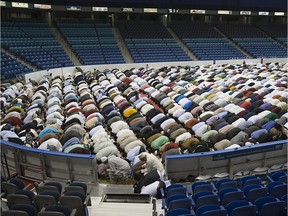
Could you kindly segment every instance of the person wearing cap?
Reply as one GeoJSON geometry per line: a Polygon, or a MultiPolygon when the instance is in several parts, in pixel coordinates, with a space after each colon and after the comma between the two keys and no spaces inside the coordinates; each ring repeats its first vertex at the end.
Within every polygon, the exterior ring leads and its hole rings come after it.
{"type": "Polygon", "coordinates": [[[51,138],[47,140],[41,144],[40,145],[38,148],[38,149],[45,150],[54,151],[61,152],[62,150],[62,146],[58,139],[54,138],[51,138]]]}
{"type": "Polygon", "coordinates": [[[142,166],[141,173],[143,173],[145,175],[151,171],[156,169],[157,170],[161,173],[164,173],[164,169],[163,165],[159,159],[153,154],[146,152],[142,152],[142,153],[138,155],[138,157],[140,160],[145,162],[142,166]]]}
{"type": "Polygon", "coordinates": [[[1,139],[14,143],[22,145],[24,145],[24,143],[20,138],[14,131],[14,127],[11,124],[7,123],[1,128],[0,135],[1,139]]]}
{"type": "Polygon", "coordinates": [[[111,155],[107,157],[101,157],[101,162],[108,165],[108,169],[107,170],[109,173],[109,175],[111,182],[117,182],[124,178],[130,177],[132,170],[131,172],[131,168],[128,162],[122,158],[114,155],[111,155]]]}

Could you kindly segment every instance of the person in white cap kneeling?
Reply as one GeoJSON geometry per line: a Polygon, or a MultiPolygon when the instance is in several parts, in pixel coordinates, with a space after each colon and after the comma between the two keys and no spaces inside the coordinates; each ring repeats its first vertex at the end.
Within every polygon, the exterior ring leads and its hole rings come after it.
{"type": "Polygon", "coordinates": [[[109,172],[109,176],[112,183],[120,181],[126,178],[131,176],[131,168],[128,162],[120,157],[118,157],[114,155],[111,155],[107,157],[101,157],[101,162],[108,165],[108,167],[107,171],[109,172]]]}

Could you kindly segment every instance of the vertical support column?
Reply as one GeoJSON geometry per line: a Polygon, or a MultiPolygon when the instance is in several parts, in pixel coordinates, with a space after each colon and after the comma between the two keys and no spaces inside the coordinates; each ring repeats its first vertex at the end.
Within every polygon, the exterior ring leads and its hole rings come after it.
{"type": "Polygon", "coordinates": [[[168,15],[166,14],[164,15],[162,15],[162,22],[165,27],[168,27],[168,15]]]}
{"type": "Polygon", "coordinates": [[[211,21],[211,17],[209,16],[205,16],[205,23],[210,23],[211,21]]]}
{"type": "Polygon", "coordinates": [[[248,16],[247,19],[247,24],[251,24],[251,16],[248,16]]]}
{"type": "Polygon", "coordinates": [[[127,13],[127,21],[130,21],[130,15],[131,14],[127,13]]]}
{"type": "Polygon", "coordinates": [[[45,18],[49,26],[52,26],[52,14],[51,13],[53,12],[49,12],[45,13],[45,18]]]}
{"type": "Polygon", "coordinates": [[[245,24],[247,24],[247,20],[248,22],[247,16],[243,16],[242,22],[245,24]]]}
{"type": "Polygon", "coordinates": [[[221,15],[219,18],[219,22],[222,22],[223,18],[221,15]]]}
{"type": "Polygon", "coordinates": [[[41,154],[43,153],[39,154],[40,162],[41,166],[40,164],[42,173],[42,179],[43,181],[47,179],[47,177],[46,172],[47,174],[46,165],[45,158],[43,154],[41,154]]]}
{"type": "Polygon", "coordinates": [[[115,14],[114,13],[108,16],[111,17],[111,25],[113,29],[115,26],[115,14]]]}
{"type": "Polygon", "coordinates": [[[70,183],[71,182],[74,180],[72,172],[72,167],[70,157],[67,157],[67,165],[66,163],[68,170],[70,183]]]}
{"type": "Polygon", "coordinates": [[[98,179],[97,164],[97,160],[95,156],[94,159],[92,161],[92,173],[95,185],[97,182],[98,184],[98,179]]]}
{"type": "Polygon", "coordinates": [[[91,20],[95,20],[94,13],[93,11],[91,14],[91,20]]]}
{"type": "Polygon", "coordinates": [[[19,150],[16,148],[14,148],[13,151],[13,153],[15,165],[16,172],[18,176],[21,176],[22,175],[22,171],[19,163],[19,150]]]}

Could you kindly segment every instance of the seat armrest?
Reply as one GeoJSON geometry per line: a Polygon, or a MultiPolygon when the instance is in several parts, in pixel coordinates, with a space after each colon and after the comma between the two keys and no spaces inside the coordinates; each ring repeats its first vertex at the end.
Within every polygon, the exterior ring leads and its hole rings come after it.
{"type": "Polygon", "coordinates": [[[90,195],[92,188],[92,187],[87,185],[87,195],[90,195]]]}
{"type": "Polygon", "coordinates": [[[162,209],[164,209],[166,211],[168,209],[166,201],[166,200],[165,196],[163,199],[162,197],[162,209]]]}
{"type": "Polygon", "coordinates": [[[73,209],[71,212],[70,216],[76,216],[77,210],[78,209],[73,209]]]}
{"type": "Polygon", "coordinates": [[[164,189],[162,188],[160,188],[161,196],[162,198],[166,198],[165,197],[164,189]]]}
{"type": "Polygon", "coordinates": [[[91,205],[90,195],[87,195],[83,204],[86,206],[89,206],[89,203],[91,205]]]}
{"type": "Polygon", "coordinates": [[[31,187],[31,184],[27,184],[29,185],[25,185],[27,186],[22,189],[24,190],[28,190],[29,187],[31,187]]]}
{"type": "Polygon", "coordinates": [[[192,195],[192,188],[191,187],[187,185],[186,188],[188,195],[192,195]]]}

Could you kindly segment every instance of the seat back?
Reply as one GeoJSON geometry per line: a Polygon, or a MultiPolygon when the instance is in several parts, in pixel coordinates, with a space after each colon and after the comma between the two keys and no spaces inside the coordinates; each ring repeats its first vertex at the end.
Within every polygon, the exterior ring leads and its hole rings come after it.
{"type": "Polygon", "coordinates": [[[183,199],[188,197],[184,194],[176,194],[174,195],[173,195],[167,198],[167,206],[169,206],[169,203],[174,200],[183,199]]]}
{"type": "Polygon", "coordinates": [[[31,202],[32,203],[34,195],[35,195],[32,191],[26,190],[19,190],[15,192],[15,194],[19,194],[27,196],[30,200],[31,202]]]}
{"type": "Polygon", "coordinates": [[[221,209],[219,205],[211,204],[210,205],[206,205],[201,207],[197,209],[197,216],[202,216],[204,212],[214,211],[215,210],[219,210],[221,209]]]}
{"type": "Polygon", "coordinates": [[[176,209],[170,210],[166,212],[165,216],[175,216],[182,215],[186,214],[185,215],[190,213],[190,210],[183,208],[178,208],[176,209]]]}
{"type": "Polygon", "coordinates": [[[286,175],[280,176],[277,181],[282,182],[286,184],[288,183],[287,179],[288,177],[287,173],[286,175]]]}
{"type": "Polygon", "coordinates": [[[216,186],[218,190],[219,191],[224,190],[222,189],[229,188],[238,187],[238,185],[237,181],[234,181],[230,179],[222,179],[218,181],[217,180],[216,186]]]}
{"type": "Polygon", "coordinates": [[[238,201],[233,201],[229,203],[226,207],[226,208],[228,215],[231,215],[232,212],[235,208],[245,206],[249,206],[249,202],[245,200],[240,200],[238,201]]]}
{"type": "Polygon", "coordinates": [[[262,207],[258,213],[259,216],[272,216],[270,215],[277,216],[283,216],[285,211],[285,202],[283,201],[277,201],[273,202],[265,203],[262,207]]]}
{"type": "Polygon", "coordinates": [[[192,189],[192,193],[196,193],[194,191],[197,186],[204,185],[210,185],[210,183],[206,182],[197,182],[193,183],[191,187],[192,189]]]}
{"type": "Polygon", "coordinates": [[[227,181],[220,184],[219,183],[218,191],[220,191],[227,188],[237,188],[238,186],[238,185],[237,181],[234,181],[230,180],[232,181],[227,181]]]}
{"type": "MultiPolygon", "coordinates": [[[[71,212],[70,208],[66,206],[62,205],[50,205],[52,206],[48,206],[43,213],[53,213],[53,216],[57,214],[58,215],[60,216],[60,214],[64,216],[70,216],[71,212]]],[[[48,214],[40,215],[42,216],[46,216],[46,215],[48,216],[48,214]]],[[[39,216],[39,214],[37,215],[39,216]]],[[[52,216],[52,214],[50,215],[52,216]]]]}
{"type": "Polygon", "coordinates": [[[222,184],[228,182],[232,182],[233,180],[225,178],[225,179],[218,180],[216,184],[216,187],[219,191],[219,189],[221,185],[222,184]]]}
{"type": "Polygon", "coordinates": [[[169,203],[168,209],[171,210],[181,208],[189,209],[189,211],[192,207],[192,202],[191,198],[183,198],[185,199],[180,199],[174,200],[169,203]]]}
{"type": "Polygon", "coordinates": [[[57,203],[58,203],[60,196],[61,195],[57,192],[53,191],[44,191],[46,192],[42,192],[38,195],[46,195],[54,197],[57,203]]]}
{"type": "Polygon", "coordinates": [[[235,208],[229,216],[244,216],[242,215],[249,216],[256,216],[257,214],[256,208],[257,209],[255,205],[250,205],[248,206],[243,206],[235,208]]]}
{"type": "Polygon", "coordinates": [[[43,185],[48,186],[55,186],[58,190],[58,191],[61,195],[62,191],[62,187],[61,183],[57,182],[47,182],[43,185]]]}
{"type": "Polygon", "coordinates": [[[18,210],[4,210],[2,211],[1,212],[1,216],[29,216],[29,214],[27,212],[18,210]]]}
{"type": "Polygon", "coordinates": [[[244,186],[255,185],[261,185],[262,183],[261,179],[258,177],[256,178],[247,179],[246,181],[242,182],[242,188],[246,187],[244,186]]]}
{"type": "Polygon", "coordinates": [[[57,204],[56,200],[53,196],[49,195],[35,195],[34,198],[34,204],[37,212],[41,211],[42,208],[45,207],[52,205],[56,205],[57,204]]]}
{"type": "Polygon", "coordinates": [[[6,177],[5,177],[1,175],[1,183],[4,182],[8,181],[7,180],[6,177]]]}
{"type": "Polygon", "coordinates": [[[20,190],[24,189],[24,183],[21,179],[14,177],[16,178],[12,178],[9,182],[17,186],[18,190],[20,190]]]}
{"type": "Polygon", "coordinates": [[[222,201],[225,194],[227,193],[239,191],[239,189],[237,188],[226,188],[222,190],[218,192],[218,193],[220,200],[221,201],[222,201]]]}
{"type": "Polygon", "coordinates": [[[202,185],[196,186],[194,189],[193,193],[196,193],[204,191],[208,191],[212,192],[214,189],[212,185],[210,184],[204,184],[202,185]]]}
{"type": "Polygon", "coordinates": [[[261,197],[264,197],[268,195],[268,189],[266,188],[257,188],[250,190],[246,196],[246,200],[250,202],[254,203],[254,201],[261,197]]]}
{"type": "Polygon", "coordinates": [[[39,195],[41,192],[52,191],[59,193],[59,191],[57,187],[55,186],[44,185],[40,185],[38,188],[39,195]]]}
{"type": "Polygon", "coordinates": [[[30,216],[35,216],[36,214],[35,208],[31,205],[21,204],[17,204],[12,206],[8,209],[13,210],[23,211],[25,212],[30,216]]]}
{"type": "Polygon", "coordinates": [[[242,189],[244,193],[244,194],[246,197],[249,192],[251,190],[259,188],[262,188],[261,185],[250,185],[246,186],[242,189]]]}
{"type": "Polygon", "coordinates": [[[18,194],[11,194],[7,196],[7,206],[10,207],[17,204],[24,204],[31,205],[31,200],[26,195],[18,194]]]}
{"type": "Polygon", "coordinates": [[[243,191],[235,191],[233,192],[225,193],[221,202],[223,204],[221,205],[226,205],[232,201],[241,200],[242,200],[244,199],[244,195],[243,191]]]}
{"type": "Polygon", "coordinates": [[[184,187],[180,188],[174,188],[170,189],[167,193],[167,198],[172,196],[174,195],[181,194],[186,196],[187,192],[187,189],[184,187]]]}
{"type": "Polygon", "coordinates": [[[39,216],[65,216],[62,212],[58,212],[46,211],[42,211],[44,212],[40,212],[36,215],[39,216]]]}
{"type": "Polygon", "coordinates": [[[202,213],[202,215],[200,216],[227,216],[227,211],[224,209],[216,209],[218,210],[213,210],[202,213]]]}
{"type": "Polygon", "coordinates": [[[77,216],[86,216],[85,206],[84,206],[82,201],[80,197],[75,196],[71,196],[65,195],[66,196],[61,196],[59,200],[60,204],[69,207],[71,209],[76,209],[77,211],[77,216]]]}
{"type": "Polygon", "coordinates": [[[275,182],[271,182],[266,186],[268,189],[268,193],[271,193],[272,189],[276,186],[278,185],[282,185],[285,183],[276,181],[275,182]]]}
{"type": "Polygon", "coordinates": [[[271,175],[272,180],[274,181],[278,181],[278,179],[282,176],[288,175],[287,174],[287,173],[283,171],[279,171],[274,173],[271,175]]]}
{"type": "Polygon", "coordinates": [[[14,194],[18,189],[16,185],[8,182],[3,182],[1,186],[2,186],[1,189],[3,189],[4,192],[6,197],[10,194],[14,194]]]}
{"type": "Polygon", "coordinates": [[[195,203],[197,203],[197,200],[200,199],[198,198],[202,196],[213,195],[213,193],[209,191],[202,191],[204,192],[199,192],[193,195],[192,197],[195,203]]]}
{"type": "Polygon", "coordinates": [[[84,202],[86,197],[83,193],[72,191],[68,191],[70,192],[67,192],[63,195],[68,196],[74,196],[79,197],[82,201],[83,204],[84,202]]]}
{"type": "Polygon", "coordinates": [[[79,182],[72,182],[74,183],[70,183],[69,186],[78,186],[83,188],[84,192],[85,195],[87,192],[87,185],[85,183],[79,182]]]}
{"type": "Polygon", "coordinates": [[[198,208],[202,206],[212,204],[219,205],[219,200],[217,195],[207,195],[205,196],[200,196],[197,200],[196,204],[196,208],[198,208]]]}
{"type": "Polygon", "coordinates": [[[286,193],[287,195],[287,184],[283,184],[281,185],[277,185],[273,187],[269,194],[269,196],[270,196],[281,199],[286,193]]]}
{"type": "MultiPolygon", "coordinates": [[[[3,182],[7,182],[7,179],[3,176],[1,174],[1,186],[3,182]]],[[[4,193],[4,191],[2,187],[1,188],[1,193],[4,193]]]]}
{"type": "Polygon", "coordinates": [[[84,189],[82,188],[84,187],[78,186],[69,186],[71,185],[67,186],[64,188],[64,193],[69,192],[79,192],[83,194],[86,194],[84,189]]]}
{"type": "Polygon", "coordinates": [[[171,184],[173,185],[169,185],[166,189],[166,191],[167,193],[170,189],[175,188],[180,188],[184,186],[180,184],[171,184]]]}
{"type": "Polygon", "coordinates": [[[274,202],[278,200],[277,199],[273,197],[269,196],[264,196],[266,197],[263,197],[256,199],[254,203],[257,207],[257,210],[260,211],[263,205],[270,202],[274,202]]]}

